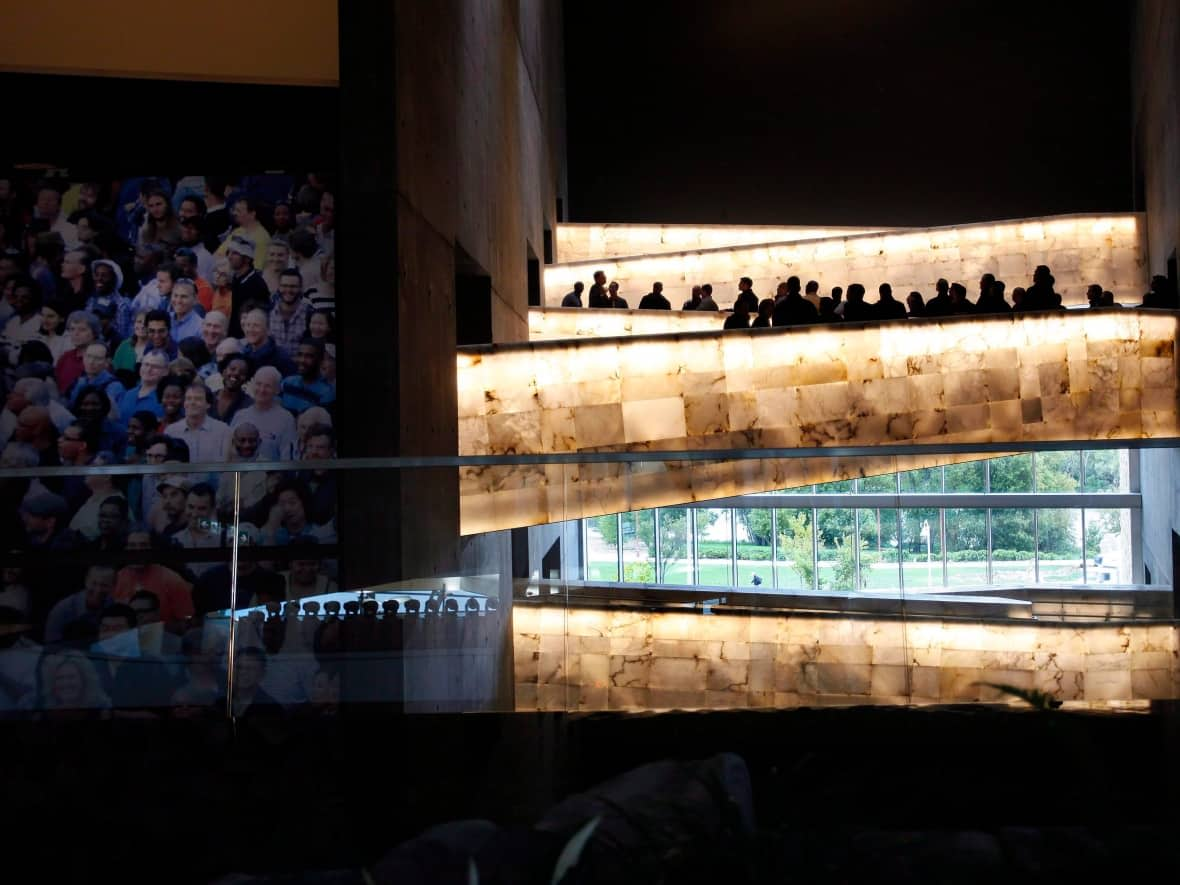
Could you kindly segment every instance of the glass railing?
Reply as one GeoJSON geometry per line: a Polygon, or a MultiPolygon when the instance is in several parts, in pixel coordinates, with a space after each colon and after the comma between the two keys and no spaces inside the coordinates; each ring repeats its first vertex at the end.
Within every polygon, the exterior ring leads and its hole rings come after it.
{"type": "Polygon", "coordinates": [[[1122,448],[1005,447],[622,453],[516,457],[383,459],[201,465],[183,463],[4,469],[0,476],[5,546],[0,591],[0,716],[43,718],[332,716],[360,706],[400,713],[553,710],[616,710],[1018,700],[1020,692],[1085,703],[1130,703],[1180,695],[1172,659],[1177,649],[1173,589],[1149,582],[1150,513],[1140,483],[1146,453],[1122,448]]]}

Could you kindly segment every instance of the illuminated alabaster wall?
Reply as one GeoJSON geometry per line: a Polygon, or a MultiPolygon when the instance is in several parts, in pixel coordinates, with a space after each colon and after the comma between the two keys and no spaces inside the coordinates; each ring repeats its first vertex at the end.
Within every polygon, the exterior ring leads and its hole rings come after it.
{"type": "MultiPolygon", "coordinates": [[[[1082,311],[1065,313],[640,337],[515,344],[462,349],[458,355],[459,450],[462,455],[831,447],[857,445],[1164,438],[1180,434],[1177,412],[1176,314],[1150,311],[1082,311]]],[[[780,459],[466,468],[461,472],[461,517],[463,534],[728,496],[930,464],[920,456],[907,456],[907,463],[894,459],[780,459]]]]}
{"type": "Polygon", "coordinates": [[[540,341],[579,338],[621,337],[635,335],[652,335],[699,331],[717,331],[721,329],[726,315],[718,313],[674,310],[669,311],[572,308],[530,308],[529,313],[529,341],[540,341]]]}
{"type": "Polygon", "coordinates": [[[964,283],[974,301],[981,275],[990,272],[1006,282],[1009,294],[1015,286],[1029,286],[1034,268],[1042,263],[1051,267],[1066,305],[1086,303],[1085,288],[1095,282],[1112,291],[1119,303],[1138,304],[1149,282],[1142,239],[1143,215],[1129,213],[1112,215],[1071,215],[1015,221],[877,233],[711,249],[690,249],[668,254],[639,254],[632,257],[606,257],[550,266],[545,269],[545,304],[555,306],[578,279],[590,285],[594,271],[603,270],[609,279],[619,281],[622,295],[636,305],[655,280],[663,281],[665,294],[674,303],[684,303],[693,284],[712,283],[719,306],[728,308],[736,296],[738,279],[749,275],[760,297],[772,296],[778,282],[792,275],[819,281],[822,292],[857,281],[865,285],[873,302],[878,284],[888,281],[901,301],[911,289],[932,297],[937,278],[964,283]]]}
{"type": "Polygon", "coordinates": [[[517,710],[621,710],[687,708],[816,706],[822,704],[1004,702],[1014,700],[981,683],[990,682],[1043,691],[1060,700],[1112,705],[1180,697],[1180,645],[1175,625],[1130,625],[986,624],[961,620],[908,620],[842,615],[835,617],[795,614],[696,614],[515,604],[512,611],[517,710]]]}
{"type": "Polygon", "coordinates": [[[749,244],[841,237],[896,228],[833,226],[680,225],[638,224],[564,224],[558,224],[555,237],[557,260],[563,263],[606,258],[725,247],[749,244]]]}

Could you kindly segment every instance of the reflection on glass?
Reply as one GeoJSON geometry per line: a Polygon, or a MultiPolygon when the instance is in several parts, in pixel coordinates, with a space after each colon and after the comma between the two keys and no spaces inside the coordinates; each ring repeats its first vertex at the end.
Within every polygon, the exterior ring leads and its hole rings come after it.
{"type": "Polygon", "coordinates": [[[620,524],[622,535],[623,582],[649,584],[655,582],[654,511],[649,510],[620,514],[620,524]]]}
{"type": "Polygon", "coordinates": [[[772,510],[764,508],[740,508],[735,511],[737,534],[737,586],[749,589],[768,590],[773,586],[770,572],[772,543],[772,510]]]}
{"type": "Polygon", "coordinates": [[[854,484],[853,480],[849,479],[816,484],[815,491],[818,494],[841,494],[854,492],[854,484]]]}
{"type": "Polygon", "coordinates": [[[1125,477],[1130,473],[1125,467],[1129,454],[1124,450],[1098,450],[1084,452],[1085,468],[1085,492],[1111,493],[1128,491],[1125,477]]]}
{"type": "Polygon", "coordinates": [[[991,511],[992,525],[992,582],[998,584],[1014,584],[1030,586],[1036,581],[1034,556],[1035,548],[1033,510],[1024,508],[998,508],[991,511]]]}
{"type": "Polygon", "coordinates": [[[855,547],[856,539],[853,510],[844,508],[824,508],[817,510],[818,546],[818,581],[820,590],[850,591],[857,584],[855,547]]]}
{"type": "Polygon", "coordinates": [[[1039,509],[1037,514],[1038,560],[1039,578],[1042,583],[1080,583],[1082,579],[1081,511],[1076,509],[1039,509]]]}
{"type": "Polygon", "coordinates": [[[904,508],[900,510],[902,528],[902,545],[901,555],[903,560],[904,584],[905,589],[928,589],[943,586],[940,511],[936,508],[904,508]]]}
{"type": "Polygon", "coordinates": [[[857,489],[860,493],[871,494],[896,494],[896,474],[890,473],[884,475],[861,478],[857,482],[857,489]]]}
{"type": "Polygon", "coordinates": [[[1130,511],[1126,509],[1086,509],[1085,514],[1087,584],[1124,583],[1133,583],[1132,540],[1130,530],[1130,511]]]}
{"type": "Polygon", "coordinates": [[[857,519],[860,549],[860,589],[875,590],[899,589],[900,577],[898,568],[900,549],[897,521],[897,510],[893,508],[875,508],[857,510],[857,519]]]}
{"type": "Polygon", "coordinates": [[[734,582],[732,570],[733,563],[731,543],[732,537],[729,509],[716,508],[699,508],[695,510],[697,559],[698,574],[697,583],[706,586],[732,586],[734,582]]]}
{"type": "Polygon", "coordinates": [[[947,585],[952,587],[982,585],[987,583],[987,534],[985,509],[945,509],[945,524],[947,559],[947,585]]]}
{"type": "Polygon", "coordinates": [[[785,488],[778,491],[777,494],[790,495],[809,495],[814,493],[815,487],[811,484],[798,486],[789,488],[785,488]]]}
{"type": "Polygon", "coordinates": [[[687,508],[680,507],[658,509],[660,547],[659,558],[659,579],[662,584],[692,584],[692,569],[689,546],[690,537],[688,527],[689,513],[687,508]]]}
{"type": "Polygon", "coordinates": [[[1063,451],[1061,452],[1041,452],[1036,454],[1036,491],[1041,492],[1075,492],[1081,487],[1081,453],[1077,451],[1063,451]]]}
{"type": "Polygon", "coordinates": [[[948,465],[944,468],[945,482],[945,491],[949,493],[985,493],[985,461],[973,461],[964,463],[948,465]]]}
{"type": "Polygon", "coordinates": [[[990,492],[995,493],[1031,493],[1033,489],[1033,454],[1024,454],[992,459],[990,463],[990,492]]]}
{"type": "Polygon", "coordinates": [[[591,518],[586,521],[586,578],[590,581],[619,581],[618,561],[619,521],[615,514],[591,518]]]}
{"type": "Polygon", "coordinates": [[[814,585],[815,562],[812,526],[812,510],[805,508],[777,509],[776,516],[778,534],[775,565],[777,586],[784,589],[812,590],[814,585]]]}
{"type": "Polygon", "coordinates": [[[899,472],[900,491],[904,494],[909,493],[940,493],[942,489],[942,467],[931,467],[899,472]]]}

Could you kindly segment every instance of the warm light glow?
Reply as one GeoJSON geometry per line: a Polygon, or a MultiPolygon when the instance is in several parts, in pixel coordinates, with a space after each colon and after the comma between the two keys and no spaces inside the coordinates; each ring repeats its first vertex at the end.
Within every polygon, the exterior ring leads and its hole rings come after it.
{"type": "Polygon", "coordinates": [[[515,661],[515,695],[518,710],[575,710],[776,707],[876,701],[923,704],[973,702],[1024,704],[985,683],[997,683],[1041,691],[1067,703],[1138,709],[1150,699],[1180,698],[1180,685],[1171,661],[1180,649],[1180,636],[1175,625],[1063,626],[1052,624],[984,624],[972,622],[854,617],[825,618],[800,614],[690,614],[629,610],[611,610],[517,603],[512,608],[515,661]]]}
{"type": "MultiPolygon", "coordinates": [[[[692,285],[710,282],[720,307],[729,308],[737,294],[737,280],[750,275],[760,296],[772,296],[778,282],[792,275],[819,281],[822,291],[860,281],[874,301],[879,283],[890,282],[898,298],[915,289],[930,297],[938,278],[962,282],[974,300],[981,275],[990,272],[1006,282],[1009,294],[1016,286],[1029,286],[1036,265],[1049,264],[1066,305],[1085,305],[1085,288],[1095,282],[1114,293],[1119,304],[1139,304],[1147,284],[1140,215],[1129,213],[1117,215],[1079,215],[924,229],[842,232],[812,237],[792,233],[789,240],[740,241],[722,247],[710,246],[703,234],[674,242],[680,250],[651,255],[650,229],[632,241],[620,233],[613,238],[614,250],[607,248],[607,231],[580,239],[587,251],[558,252],[564,262],[545,269],[545,304],[554,307],[578,279],[590,285],[593,270],[604,269],[609,279],[618,281],[629,299],[639,299],[656,279],[664,283],[666,296],[677,305],[687,300],[692,285]],[[623,248],[633,249],[631,257],[623,257],[623,248]]],[[[759,234],[792,229],[748,229],[759,234]]]]}
{"type": "MultiPolygon", "coordinates": [[[[529,312],[529,341],[542,341],[581,338],[623,337],[633,335],[655,335],[699,331],[716,331],[722,328],[725,315],[712,312],[593,309],[557,308],[532,308],[529,312]]],[[[628,299],[634,308],[639,299],[628,299]]]]}
{"type": "MultiPolygon", "coordinates": [[[[462,456],[626,450],[644,451],[822,447],[856,445],[1164,438],[1178,436],[1175,314],[1076,311],[1065,313],[858,326],[569,340],[466,349],[458,355],[459,451],[462,456]]],[[[826,459],[668,464],[640,480],[628,464],[482,469],[465,472],[462,484],[462,532],[470,533],[761,491],[856,474],[866,459],[834,464],[826,459]]],[[[879,472],[930,465],[918,454],[904,468],[885,458],[879,472]]]]}
{"type": "Polygon", "coordinates": [[[891,229],[881,227],[805,226],[678,225],[606,224],[563,224],[558,225],[555,236],[557,259],[564,263],[586,260],[719,248],[739,245],[840,237],[891,229]]]}

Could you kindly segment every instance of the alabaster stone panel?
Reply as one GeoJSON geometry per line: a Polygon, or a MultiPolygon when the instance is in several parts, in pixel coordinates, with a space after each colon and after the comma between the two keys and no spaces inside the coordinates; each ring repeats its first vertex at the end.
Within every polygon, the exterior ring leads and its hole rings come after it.
{"type": "Polygon", "coordinates": [[[938,277],[964,283],[974,301],[980,275],[991,272],[1007,282],[1009,290],[1029,284],[1036,265],[1049,264],[1066,304],[1085,304],[1085,288],[1095,282],[1112,291],[1120,303],[1138,304],[1148,282],[1142,240],[1142,214],[1127,213],[1107,215],[1082,215],[889,232],[867,231],[808,238],[793,236],[790,242],[753,241],[708,245],[702,240],[687,242],[671,252],[653,247],[649,233],[637,238],[627,256],[608,246],[607,236],[586,240],[587,252],[560,253],[562,263],[545,269],[545,305],[556,306],[578,279],[590,286],[594,271],[603,270],[633,305],[649,290],[653,280],[664,282],[664,293],[676,306],[687,300],[692,284],[712,283],[719,306],[727,308],[736,297],[739,277],[750,276],[759,295],[772,296],[777,283],[792,275],[817,280],[825,294],[832,286],[864,283],[873,301],[878,284],[889,281],[898,297],[913,289],[931,295],[938,277]]]}
{"type": "MultiPolygon", "coordinates": [[[[1161,438],[1178,435],[1176,340],[1177,315],[1135,311],[1079,311],[1060,314],[977,318],[868,326],[828,327],[547,342],[465,349],[458,354],[460,455],[496,455],[642,451],[713,451],[902,443],[1002,443],[1022,441],[1161,438]]],[[[695,501],[901,469],[896,461],[861,458],[842,463],[802,459],[579,465],[550,469],[534,466],[464,471],[462,482],[462,532],[469,533],[695,501]]],[[[950,462],[909,455],[909,468],[950,462]]]]}
{"type": "Polygon", "coordinates": [[[676,252],[692,249],[708,249],[751,244],[760,244],[850,236],[893,228],[786,226],[607,224],[558,224],[555,234],[557,261],[566,262],[676,252]]]}
{"type": "MultiPolygon", "coordinates": [[[[626,310],[548,307],[529,309],[529,341],[537,341],[667,334],[695,331],[721,330],[725,315],[711,312],[683,311],[679,310],[663,311],[630,309],[626,310]]],[[[638,306],[638,299],[631,299],[633,308],[638,306]]]]}
{"type": "Polygon", "coordinates": [[[1044,692],[1061,701],[1117,703],[1180,697],[1177,627],[1170,625],[1075,626],[1006,624],[781,614],[711,615],[570,608],[517,604],[513,609],[517,703],[518,710],[571,708],[580,710],[789,706],[861,703],[1020,703],[1011,690],[1044,692]]]}

